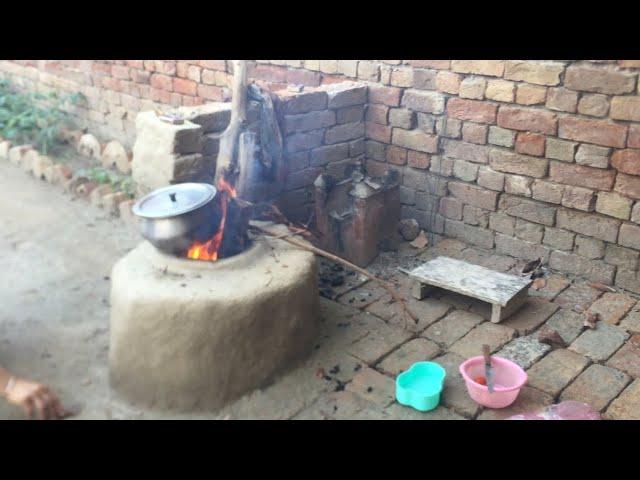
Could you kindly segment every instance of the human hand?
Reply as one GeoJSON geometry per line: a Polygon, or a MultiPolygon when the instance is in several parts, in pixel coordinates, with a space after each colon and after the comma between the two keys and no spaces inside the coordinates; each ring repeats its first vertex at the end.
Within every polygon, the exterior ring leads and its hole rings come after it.
{"type": "Polygon", "coordinates": [[[42,420],[49,419],[60,419],[69,416],[69,413],[64,409],[56,395],[47,387],[39,383],[17,378],[7,389],[5,396],[8,402],[23,408],[28,417],[32,418],[36,417],[42,420]]]}

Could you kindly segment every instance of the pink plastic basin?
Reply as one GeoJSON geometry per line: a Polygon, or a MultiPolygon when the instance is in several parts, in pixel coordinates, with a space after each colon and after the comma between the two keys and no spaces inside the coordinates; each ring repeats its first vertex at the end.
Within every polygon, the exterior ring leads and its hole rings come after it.
{"type": "Polygon", "coordinates": [[[477,356],[467,360],[460,365],[459,370],[465,381],[468,392],[472,399],[485,407],[498,409],[507,407],[515,401],[522,387],[527,381],[527,374],[520,366],[509,360],[500,357],[492,356],[491,361],[493,367],[494,377],[494,392],[490,393],[487,386],[477,383],[472,379],[481,376],[485,376],[484,356],[477,356]]]}

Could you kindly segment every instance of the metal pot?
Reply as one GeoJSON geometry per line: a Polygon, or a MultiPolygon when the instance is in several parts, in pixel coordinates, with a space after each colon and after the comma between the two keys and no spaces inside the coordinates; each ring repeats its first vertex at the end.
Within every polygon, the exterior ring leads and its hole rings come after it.
{"type": "Polygon", "coordinates": [[[155,190],[138,201],[132,208],[133,213],[138,217],[142,236],[163,252],[181,256],[185,254],[195,241],[200,242],[208,241],[217,231],[220,225],[222,216],[218,203],[217,189],[212,185],[204,183],[182,183],[155,190]]]}

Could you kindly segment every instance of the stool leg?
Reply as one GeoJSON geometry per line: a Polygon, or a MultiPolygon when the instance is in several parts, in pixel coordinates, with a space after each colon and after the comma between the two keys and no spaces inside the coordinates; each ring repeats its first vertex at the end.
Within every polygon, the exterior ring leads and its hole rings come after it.
{"type": "Polygon", "coordinates": [[[425,298],[429,293],[435,289],[433,286],[416,281],[412,288],[412,296],[416,299],[421,300],[425,298]]]}
{"type": "Polygon", "coordinates": [[[492,304],[492,309],[491,322],[498,323],[504,320],[516,312],[526,301],[528,297],[528,287],[517,294],[503,307],[496,304],[492,304]]]}
{"type": "Polygon", "coordinates": [[[496,304],[492,304],[491,318],[491,322],[494,323],[499,323],[502,319],[502,310],[503,310],[501,306],[496,304]]]}

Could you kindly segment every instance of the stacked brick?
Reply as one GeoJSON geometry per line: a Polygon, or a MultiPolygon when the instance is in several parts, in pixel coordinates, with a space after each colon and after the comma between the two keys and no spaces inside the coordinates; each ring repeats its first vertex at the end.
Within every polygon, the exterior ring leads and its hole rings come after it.
{"type": "MultiPolygon", "coordinates": [[[[371,174],[391,167],[402,174],[403,216],[416,218],[422,226],[438,234],[462,238],[481,247],[522,258],[543,257],[555,268],[640,293],[638,266],[640,246],[640,95],[639,60],[557,61],[483,60],[270,60],[250,62],[249,78],[270,84],[275,90],[293,84],[324,88],[345,80],[356,80],[368,86],[368,100],[364,120],[364,151],[371,174]]],[[[0,62],[0,72],[31,88],[88,89],[103,121],[109,114],[121,112],[130,96],[142,102],[169,104],[225,99],[229,65],[221,61],[195,61],[187,63],[201,68],[199,84],[196,69],[179,68],[176,61],[98,62],[5,62],[0,62]],[[138,81],[124,78],[124,69],[149,76],[148,91],[132,88],[138,81]],[[209,98],[200,91],[200,84],[219,88],[219,98],[209,98]],[[193,86],[175,91],[176,78],[196,81],[195,94],[193,86]],[[158,94],[171,87],[171,94],[158,94]]],[[[300,192],[300,202],[305,203],[302,186],[318,171],[311,161],[311,151],[328,145],[326,134],[338,125],[337,109],[335,125],[319,126],[332,121],[327,113],[322,119],[308,120],[313,129],[292,134],[305,145],[299,151],[295,141],[289,146],[288,160],[295,173],[287,188],[300,192]],[[326,128],[325,137],[311,133],[326,128]]],[[[289,121],[289,127],[306,129],[304,117],[289,121]]],[[[80,113],[89,117],[95,108],[80,113]]]]}
{"type": "Polygon", "coordinates": [[[154,111],[139,112],[136,121],[136,139],[133,149],[132,176],[138,187],[139,193],[144,194],[151,190],[175,183],[188,182],[212,182],[219,148],[220,136],[230,121],[231,107],[229,103],[216,102],[196,107],[181,107],[177,110],[185,119],[182,124],[173,124],[162,121],[154,111]]]}
{"type": "Polygon", "coordinates": [[[306,88],[301,92],[282,90],[278,92],[283,116],[283,132],[286,163],[288,167],[288,176],[281,199],[282,208],[294,219],[307,222],[313,210],[313,182],[322,173],[327,173],[339,179],[343,177],[347,166],[362,160],[364,164],[365,126],[364,117],[367,98],[367,87],[361,83],[351,82],[343,82],[314,88],[306,88]]]}
{"type": "MultiPolygon", "coordinates": [[[[367,99],[367,86],[354,82],[343,82],[300,91],[280,90],[278,107],[282,115],[282,131],[287,177],[280,200],[282,210],[292,219],[307,221],[313,210],[313,183],[320,173],[327,173],[341,179],[348,165],[364,160],[364,145],[365,129],[364,116],[367,99]]],[[[212,182],[221,134],[230,121],[231,103],[213,102],[193,107],[180,107],[174,110],[185,118],[184,124],[175,125],[161,121],[155,112],[141,112],[137,119],[136,141],[133,150],[133,177],[142,193],[173,183],[189,181],[212,182]]],[[[251,131],[259,129],[260,112],[258,103],[251,101],[248,107],[247,118],[251,131]]]]}
{"type": "Polygon", "coordinates": [[[28,90],[46,92],[54,91],[77,92],[83,93],[87,101],[75,107],[67,107],[82,124],[90,125],[91,130],[101,137],[117,139],[131,147],[135,139],[135,120],[138,112],[169,106],[175,107],[199,105],[206,102],[228,100],[230,96],[226,60],[51,60],[23,61],[0,61],[0,75],[9,78],[17,85],[28,90]]]}

